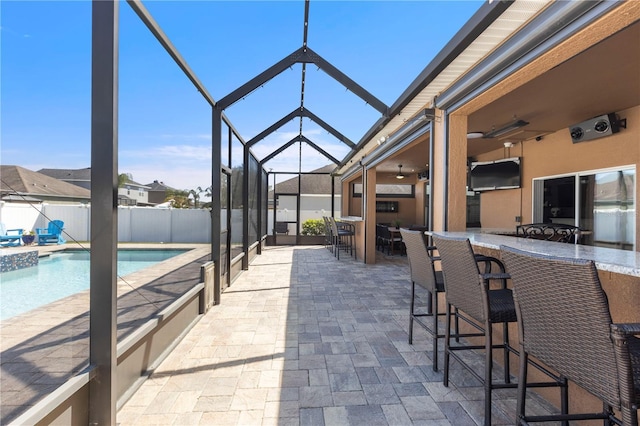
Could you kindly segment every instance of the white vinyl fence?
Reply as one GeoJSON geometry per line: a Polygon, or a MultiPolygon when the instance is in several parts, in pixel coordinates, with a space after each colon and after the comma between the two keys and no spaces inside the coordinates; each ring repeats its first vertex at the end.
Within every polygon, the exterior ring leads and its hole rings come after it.
{"type": "MultiPolygon", "coordinates": [[[[209,209],[163,209],[143,207],[118,207],[118,241],[123,242],[154,242],[177,243],[209,243],[211,239],[211,219],[209,209]]],[[[31,205],[19,203],[0,203],[0,220],[9,229],[18,229],[33,230],[46,227],[50,220],[62,220],[64,224],[64,235],[67,240],[90,241],[90,219],[91,207],[85,204],[41,204],[31,205]]]]}
{"type": "MultiPolygon", "coordinates": [[[[205,243],[210,243],[211,239],[210,211],[206,209],[172,209],[128,206],[118,207],[118,241],[123,242],[205,243]]],[[[64,224],[64,235],[67,240],[90,241],[90,219],[91,207],[86,204],[35,204],[0,202],[0,221],[9,229],[33,230],[47,227],[50,220],[62,220],[64,224]]],[[[319,219],[330,214],[330,202],[311,196],[302,196],[301,224],[308,219],[319,219]]],[[[288,206],[282,206],[278,211],[278,216],[281,220],[296,221],[295,204],[288,206]]],[[[233,209],[232,214],[232,229],[242,230],[242,209],[233,209]]],[[[271,208],[268,212],[267,230],[264,234],[272,234],[274,212],[271,208]]],[[[241,232],[232,232],[232,244],[242,244],[241,232]]],[[[336,208],[335,216],[340,218],[339,197],[335,204],[336,208]]],[[[222,222],[226,223],[226,209],[221,214],[222,222]]],[[[296,235],[293,224],[290,233],[296,235]]]]}

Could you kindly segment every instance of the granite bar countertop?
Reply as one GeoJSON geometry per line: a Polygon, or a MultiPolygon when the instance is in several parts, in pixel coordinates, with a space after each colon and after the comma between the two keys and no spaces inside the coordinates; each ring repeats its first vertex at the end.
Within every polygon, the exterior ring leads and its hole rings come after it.
{"type": "Polygon", "coordinates": [[[363,220],[363,218],[362,217],[350,216],[344,216],[339,218],[340,221],[357,222],[362,222],[363,220]]]}
{"type": "Polygon", "coordinates": [[[436,232],[432,233],[449,236],[469,238],[471,245],[493,249],[499,249],[501,244],[529,252],[568,258],[593,260],[598,270],[633,276],[640,277],[640,252],[575,244],[571,244],[523,238],[479,232],[436,232]]]}

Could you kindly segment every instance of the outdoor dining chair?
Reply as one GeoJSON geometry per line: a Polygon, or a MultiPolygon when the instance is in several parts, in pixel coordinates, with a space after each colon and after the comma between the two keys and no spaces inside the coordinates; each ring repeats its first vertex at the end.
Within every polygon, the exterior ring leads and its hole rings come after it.
{"type": "Polygon", "coordinates": [[[386,246],[387,251],[387,255],[394,254],[396,250],[404,255],[405,249],[400,232],[394,231],[392,235],[391,229],[387,226],[380,226],[379,232],[381,240],[382,248],[383,253],[386,246]]]}
{"type": "MultiPolygon", "coordinates": [[[[485,392],[484,426],[491,426],[491,406],[493,389],[516,388],[516,384],[511,382],[509,363],[511,353],[519,353],[509,344],[508,324],[517,321],[512,292],[506,285],[509,277],[501,261],[497,258],[486,256],[478,256],[474,253],[468,238],[462,238],[445,236],[434,233],[432,238],[440,256],[444,279],[446,300],[446,317],[443,385],[448,386],[451,356],[483,384],[485,392]],[[451,345],[451,316],[452,308],[459,309],[464,314],[459,316],[479,332],[473,333],[459,333],[457,337],[484,337],[484,345],[451,345]],[[472,363],[467,362],[456,352],[469,350],[484,350],[485,359],[483,376],[474,370],[472,363]],[[501,382],[495,382],[492,377],[493,367],[493,353],[494,349],[503,349],[504,377],[501,382]],[[502,324],[502,343],[493,344],[493,326],[497,324],[502,324]],[[491,281],[497,281],[501,284],[497,289],[490,286],[491,281]],[[479,264],[483,265],[484,272],[480,270],[479,264]],[[469,317],[476,321],[467,321],[469,317]]],[[[554,380],[550,382],[532,383],[528,386],[560,386],[564,384],[554,380]]],[[[539,364],[531,361],[532,365],[547,373],[539,364]]]]}
{"type": "Polygon", "coordinates": [[[516,236],[518,237],[568,243],[578,244],[582,231],[579,227],[571,225],[554,223],[533,223],[529,224],[516,225],[516,236]]]}
{"type": "MultiPolygon", "coordinates": [[[[604,419],[606,424],[620,424],[614,417],[614,409],[621,412],[622,424],[626,426],[637,426],[640,397],[640,324],[613,324],[606,295],[601,286],[596,268],[592,261],[568,259],[524,252],[507,246],[501,246],[502,258],[512,278],[513,288],[519,325],[520,345],[520,368],[517,405],[518,423],[597,419],[604,419]],[[603,411],[598,413],[552,415],[548,416],[527,416],[525,412],[525,402],[527,379],[527,361],[528,357],[534,357],[557,372],[562,377],[572,381],[603,401],[603,411]]],[[[568,404],[568,395],[563,395],[563,404],[568,404]]]]}

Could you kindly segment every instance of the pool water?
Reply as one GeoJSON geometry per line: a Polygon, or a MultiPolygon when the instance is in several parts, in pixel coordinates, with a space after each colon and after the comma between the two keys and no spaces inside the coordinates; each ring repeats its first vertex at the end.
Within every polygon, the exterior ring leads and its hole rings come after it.
{"type": "MultiPolygon", "coordinates": [[[[89,289],[90,265],[89,253],[85,251],[66,251],[52,254],[48,257],[40,258],[38,266],[7,272],[0,274],[0,319],[6,319],[28,311],[76,293],[89,289]]],[[[150,266],[185,252],[185,250],[119,250],[117,257],[117,273],[119,277],[123,277],[131,273],[150,266]]]]}

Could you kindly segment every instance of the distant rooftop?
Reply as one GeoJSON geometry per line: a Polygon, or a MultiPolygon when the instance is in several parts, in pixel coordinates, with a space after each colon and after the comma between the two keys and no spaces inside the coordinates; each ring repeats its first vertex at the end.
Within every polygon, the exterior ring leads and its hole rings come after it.
{"type": "Polygon", "coordinates": [[[0,172],[2,179],[0,182],[0,191],[3,196],[12,194],[27,195],[40,199],[68,199],[90,200],[90,191],[86,189],[63,181],[38,172],[35,172],[19,166],[11,165],[1,165],[0,172]]]}

